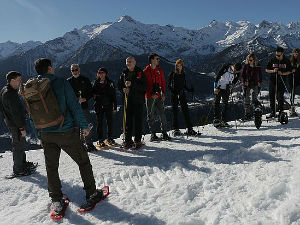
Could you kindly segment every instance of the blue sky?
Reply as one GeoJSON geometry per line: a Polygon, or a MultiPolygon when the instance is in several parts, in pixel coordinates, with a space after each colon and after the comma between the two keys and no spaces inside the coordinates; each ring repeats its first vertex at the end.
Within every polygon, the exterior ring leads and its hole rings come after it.
{"type": "Polygon", "coordinates": [[[80,28],[85,25],[98,24],[115,21],[123,15],[128,15],[143,23],[164,25],[168,24],[193,29],[197,29],[207,25],[214,19],[222,22],[229,21],[247,20],[253,23],[257,24],[264,20],[280,22],[286,24],[292,21],[300,21],[300,0],[253,0],[249,1],[235,0],[210,0],[206,1],[196,0],[125,0],[0,0],[0,43],[5,42],[9,40],[21,43],[30,40],[35,40],[46,41],[63,35],[63,34],[76,28],[80,28]]]}

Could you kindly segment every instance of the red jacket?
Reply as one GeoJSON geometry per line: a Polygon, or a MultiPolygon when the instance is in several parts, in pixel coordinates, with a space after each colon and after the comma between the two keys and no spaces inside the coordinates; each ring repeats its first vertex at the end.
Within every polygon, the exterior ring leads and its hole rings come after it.
{"type": "MultiPolygon", "coordinates": [[[[157,83],[160,89],[164,94],[166,91],[166,84],[163,70],[158,66],[154,69],[151,68],[149,64],[144,70],[144,72],[147,78],[147,91],[145,95],[146,98],[150,98],[154,93],[152,92],[156,90],[153,90],[153,89],[155,85],[153,84],[157,83]]],[[[160,92],[158,92],[158,98],[162,97],[161,96],[160,92]]]]}

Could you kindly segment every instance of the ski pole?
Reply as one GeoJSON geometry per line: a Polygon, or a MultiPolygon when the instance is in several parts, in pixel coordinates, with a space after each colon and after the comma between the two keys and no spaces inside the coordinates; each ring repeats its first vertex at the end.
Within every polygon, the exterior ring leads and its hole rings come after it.
{"type": "Polygon", "coordinates": [[[123,120],[123,135],[122,140],[123,138],[123,143],[125,143],[125,136],[126,122],[126,118],[127,104],[127,100],[128,96],[127,93],[125,93],[124,104],[123,120]]]}
{"type": "MultiPolygon", "coordinates": [[[[232,113],[234,112],[234,108],[233,110],[234,105],[233,94],[231,89],[230,93],[232,100],[232,113]]],[[[235,121],[236,131],[237,129],[237,121],[235,117],[235,121]]]]}

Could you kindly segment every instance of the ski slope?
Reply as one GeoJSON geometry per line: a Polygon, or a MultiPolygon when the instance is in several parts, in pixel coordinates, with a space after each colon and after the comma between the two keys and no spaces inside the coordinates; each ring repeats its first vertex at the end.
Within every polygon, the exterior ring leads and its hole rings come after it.
{"type": "MultiPolygon", "coordinates": [[[[145,139],[147,145],[143,150],[135,151],[125,151],[114,149],[89,153],[98,188],[109,184],[111,192],[110,196],[90,213],[80,214],[76,210],[84,200],[84,193],[81,180],[77,166],[65,153],[61,154],[59,170],[64,193],[68,195],[71,201],[62,224],[151,225],[167,224],[180,225],[300,225],[300,155],[299,118],[290,118],[288,125],[282,125],[277,122],[264,120],[261,128],[257,131],[253,122],[237,123],[237,130],[234,121],[229,124],[234,126],[228,129],[218,130],[211,125],[198,128],[204,134],[199,137],[185,137],[175,138],[170,142],[148,143],[150,136],[146,134],[145,139]]],[[[48,196],[46,174],[42,149],[27,152],[27,160],[40,162],[37,173],[28,177],[10,180],[6,180],[2,177],[12,172],[12,154],[8,152],[3,153],[0,159],[1,168],[0,173],[0,224],[57,224],[50,219],[50,200],[48,196]]]]}

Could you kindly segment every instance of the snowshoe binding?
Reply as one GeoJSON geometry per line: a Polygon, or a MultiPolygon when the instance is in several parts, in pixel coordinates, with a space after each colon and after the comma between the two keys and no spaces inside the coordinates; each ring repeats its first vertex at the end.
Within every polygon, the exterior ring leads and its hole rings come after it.
{"type": "Polygon", "coordinates": [[[55,221],[61,220],[65,216],[65,212],[69,204],[69,200],[68,198],[64,196],[60,201],[56,201],[52,202],[51,209],[51,213],[50,218],[55,221]]]}
{"type": "Polygon", "coordinates": [[[283,111],[279,113],[279,115],[278,119],[281,124],[287,124],[288,122],[288,116],[286,112],[283,111]]]}
{"type": "Polygon", "coordinates": [[[254,120],[255,126],[258,130],[261,126],[262,122],[262,108],[259,106],[255,108],[254,111],[254,120]]]}
{"type": "Polygon", "coordinates": [[[77,211],[81,213],[88,212],[92,210],[93,210],[97,203],[98,203],[107,198],[107,197],[110,193],[109,190],[109,186],[105,186],[100,190],[96,190],[96,192],[94,194],[87,198],[87,202],[81,206],[80,207],[77,211]]]}

